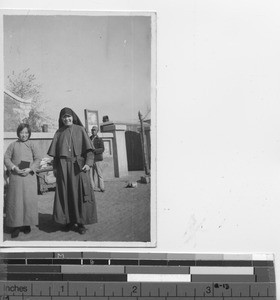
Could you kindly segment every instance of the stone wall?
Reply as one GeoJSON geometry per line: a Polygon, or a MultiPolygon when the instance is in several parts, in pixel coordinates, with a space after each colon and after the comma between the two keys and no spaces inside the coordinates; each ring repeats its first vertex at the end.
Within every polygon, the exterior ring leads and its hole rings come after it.
{"type": "MultiPolygon", "coordinates": [[[[128,175],[128,168],[127,153],[125,133],[127,131],[134,131],[138,132],[139,128],[139,124],[108,123],[101,126],[101,132],[99,132],[99,135],[103,140],[105,147],[103,169],[104,180],[116,177],[124,177],[128,175]]],[[[40,150],[40,154],[42,158],[47,157],[47,152],[52,140],[54,133],[44,132],[32,132],[31,136],[31,140],[37,145],[40,150]]],[[[16,132],[5,132],[4,135],[4,150],[5,152],[9,144],[17,139],[16,132]]],[[[150,126],[145,124],[145,132],[147,144],[148,152],[148,158],[150,163],[150,150],[151,146],[150,133],[150,126]]]]}
{"type": "MultiPolygon", "coordinates": [[[[99,136],[103,139],[105,148],[104,157],[104,162],[103,164],[104,168],[103,173],[105,180],[109,179],[114,177],[114,173],[113,150],[113,140],[112,142],[113,137],[112,134],[101,133],[99,136]]],[[[45,133],[41,132],[39,133],[32,133],[30,138],[37,146],[40,152],[41,158],[48,157],[47,152],[51,143],[54,133],[45,133]]],[[[9,144],[17,140],[16,133],[8,133],[4,133],[4,141],[3,149],[4,154],[9,144]]]]}

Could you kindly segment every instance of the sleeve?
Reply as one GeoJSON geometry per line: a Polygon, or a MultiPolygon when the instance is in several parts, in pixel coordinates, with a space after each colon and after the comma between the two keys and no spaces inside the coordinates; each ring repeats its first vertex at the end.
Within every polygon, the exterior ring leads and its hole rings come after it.
{"type": "Polygon", "coordinates": [[[30,164],[30,168],[31,168],[33,172],[37,172],[35,171],[40,168],[39,167],[41,161],[41,157],[38,147],[34,144],[32,142],[32,146],[31,148],[33,157],[33,161],[31,165],[30,164]]]}
{"type": "Polygon", "coordinates": [[[95,154],[102,154],[104,151],[104,144],[102,139],[100,137],[98,140],[98,148],[95,148],[94,151],[95,154]]]}
{"type": "Polygon", "coordinates": [[[10,172],[11,170],[14,165],[14,164],[11,159],[12,159],[13,154],[14,150],[14,143],[11,143],[8,147],[4,155],[4,163],[6,167],[10,172]]]}
{"type": "Polygon", "coordinates": [[[53,165],[52,165],[54,170],[56,170],[58,166],[59,157],[58,159],[58,157],[54,157],[53,161],[53,165]]]}
{"type": "Polygon", "coordinates": [[[87,151],[86,155],[85,164],[89,166],[90,167],[92,167],[94,162],[94,153],[90,150],[88,151],[87,151]]]}
{"type": "Polygon", "coordinates": [[[54,136],[50,146],[47,153],[49,156],[54,157],[56,156],[56,149],[58,137],[58,132],[56,132],[54,136]]]}

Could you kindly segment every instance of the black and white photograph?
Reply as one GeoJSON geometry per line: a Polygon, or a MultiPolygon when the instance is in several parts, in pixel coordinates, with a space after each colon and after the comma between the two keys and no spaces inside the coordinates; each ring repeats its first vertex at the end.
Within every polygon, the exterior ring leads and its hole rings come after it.
{"type": "MultiPolygon", "coordinates": [[[[257,254],[258,260],[266,261],[274,255],[278,279],[280,267],[280,240],[275,233],[280,225],[279,211],[280,185],[280,2],[260,0],[142,0],[64,1],[2,0],[0,4],[0,54],[1,64],[0,81],[2,120],[0,124],[2,168],[3,179],[0,188],[2,203],[0,213],[0,240],[2,249],[17,252],[31,248],[35,253],[55,250],[103,252],[129,252],[169,253],[173,258],[185,254],[201,259],[201,254],[214,254],[217,260],[233,258],[241,254],[248,259],[257,254]]],[[[259,276],[251,268],[251,280],[259,276]]]]}
{"type": "Polygon", "coordinates": [[[156,115],[156,14],[151,12],[140,13],[134,12],[89,12],[2,10],[3,58],[3,177],[3,216],[2,245],[7,246],[90,246],[152,247],[156,246],[156,145],[155,141],[156,115]]]}

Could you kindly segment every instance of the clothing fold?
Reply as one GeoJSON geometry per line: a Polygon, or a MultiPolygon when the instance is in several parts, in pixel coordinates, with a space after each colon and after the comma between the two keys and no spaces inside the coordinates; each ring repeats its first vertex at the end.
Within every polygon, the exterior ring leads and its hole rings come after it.
{"type": "Polygon", "coordinates": [[[18,140],[9,145],[4,156],[4,163],[9,173],[9,184],[7,194],[5,198],[5,215],[6,213],[5,222],[6,226],[13,227],[17,227],[34,225],[38,225],[38,207],[37,180],[35,172],[31,172],[26,176],[21,176],[11,169],[14,165],[18,166],[22,160],[30,163],[30,168],[35,171],[39,168],[40,161],[41,159],[39,151],[35,144],[29,140],[25,142],[18,140]]]}
{"type": "Polygon", "coordinates": [[[92,167],[94,159],[93,149],[90,141],[85,129],[81,126],[74,124],[70,126],[63,126],[57,130],[48,152],[48,155],[53,156],[55,161],[54,167],[56,170],[56,189],[54,202],[53,215],[54,221],[61,224],[65,224],[74,223],[86,225],[87,224],[92,224],[97,222],[97,213],[96,209],[95,196],[90,186],[90,179],[89,171],[86,172],[82,169],[85,164],[92,167]]]}

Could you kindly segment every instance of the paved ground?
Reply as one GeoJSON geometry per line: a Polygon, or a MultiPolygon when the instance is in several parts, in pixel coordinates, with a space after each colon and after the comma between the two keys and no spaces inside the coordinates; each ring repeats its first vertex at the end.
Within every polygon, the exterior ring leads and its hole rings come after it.
{"type": "Polygon", "coordinates": [[[52,221],[52,211],[53,207],[54,191],[50,191],[43,195],[38,195],[39,213],[39,226],[33,227],[30,234],[25,234],[21,232],[17,238],[11,239],[8,228],[4,231],[4,240],[23,241],[103,241],[146,242],[150,242],[150,184],[140,183],[140,179],[145,173],[137,170],[136,172],[129,172],[129,177],[120,179],[113,179],[109,181],[105,181],[105,185],[106,191],[103,193],[99,192],[95,192],[98,218],[98,223],[86,226],[88,230],[84,235],[74,232],[63,232],[61,225],[57,224],[52,221]],[[137,181],[137,188],[126,188],[128,181],[137,181]]]}

